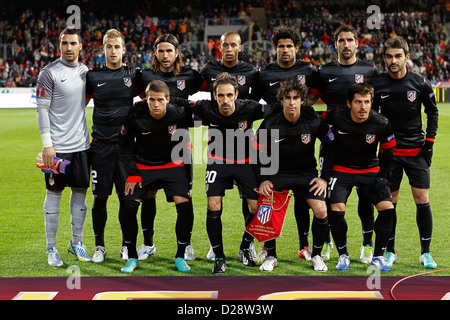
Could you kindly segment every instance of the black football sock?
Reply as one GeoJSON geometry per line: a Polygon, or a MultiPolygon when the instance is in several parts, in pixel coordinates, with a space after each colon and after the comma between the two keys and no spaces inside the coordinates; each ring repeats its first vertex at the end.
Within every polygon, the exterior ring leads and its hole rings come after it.
{"type": "Polygon", "coordinates": [[[315,255],[320,255],[323,247],[324,242],[327,236],[328,230],[328,217],[321,219],[314,217],[313,219],[312,226],[313,244],[312,253],[312,257],[317,256],[315,255]]]}
{"type": "Polygon", "coordinates": [[[393,202],[394,208],[392,223],[392,228],[391,232],[387,246],[386,251],[389,252],[395,253],[395,237],[397,221],[397,215],[396,208],[397,204],[393,202]]]}
{"type": "Polygon", "coordinates": [[[384,253],[391,234],[392,229],[392,225],[393,215],[396,209],[392,208],[392,209],[383,210],[378,212],[378,216],[374,224],[374,228],[376,236],[375,243],[374,252],[374,256],[383,256],[384,253]]]}
{"type": "Polygon", "coordinates": [[[297,225],[298,234],[299,238],[299,243],[300,249],[302,249],[309,246],[308,235],[309,237],[310,219],[309,206],[307,202],[303,199],[299,197],[295,199],[294,206],[294,213],[297,225]]]}
{"type": "Polygon", "coordinates": [[[123,230],[125,244],[128,250],[128,257],[138,259],[137,253],[136,246],[138,231],[137,213],[140,203],[136,201],[132,200],[130,201],[126,201],[124,207],[123,222],[122,226],[123,230]]]}
{"type": "Polygon", "coordinates": [[[144,240],[144,244],[148,246],[153,246],[154,244],[153,240],[154,232],[154,222],[156,214],[156,198],[149,198],[151,199],[146,199],[142,201],[141,212],[141,223],[143,236],[144,240]]]}
{"type": "Polygon", "coordinates": [[[334,211],[332,210],[329,216],[331,229],[331,233],[333,237],[336,247],[338,251],[339,255],[345,254],[348,255],[347,244],[347,235],[348,225],[345,218],[345,211],[334,211]]]}
{"type": "Polygon", "coordinates": [[[95,246],[105,246],[104,239],[104,232],[106,224],[107,218],[107,203],[108,197],[100,198],[96,196],[94,199],[92,210],[92,217],[93,227],[95,238],[95,246]]]}
{"type": "Polygon", "coordinates": [[[374,207],[372,203],[367,199],[363,197],[358,197],[358,214],[361,221],[363,236],[363,244],[364,246],[368,245],[373,246],[373,242],[374,220],[374,207]]]}
{"type": "Polygon", "coordinates": [[[222,228],[222,223],[221,218],[222,210],[212,211],[208,209],[207,212],[206,224],[207,232],[211,245],[216,256],[216,258],[225,258],[223,249],[222,228]]]}
{"type": "Polygon", "coordinates": [[[431,208],[429,203],[424,204],[417,204],[416,219],[419,230],[421,247],[421,254],[425,253],[430,252],[430,244],[431,242],[433,225],[431,208]]]}
{"type": "Polygon", "coordinates": [[[189,240],[193,217],[193,213],[192,206],[190,202],[184,202],[176,205],[177,215],[176,228],[175,226],[176,231],[177,243],[177,249],[176,258],[184,258],[184,253],[189,240]]]}

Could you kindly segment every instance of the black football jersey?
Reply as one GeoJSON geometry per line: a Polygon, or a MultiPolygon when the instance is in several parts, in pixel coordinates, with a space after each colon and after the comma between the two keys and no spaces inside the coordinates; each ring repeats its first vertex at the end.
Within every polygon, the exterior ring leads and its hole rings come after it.
{"type": "MultiPolygon", "coordinates": [[[[255,66],[249,63],[243,61],[239,61],[235,66],[230,68],[226,66],[220,61],[210,61],[204,65],[200,71],[200,73],[208,84],[209,91],[212,93],[213,91],[213,84],[217,77],[217,75],[226,72],[236,77],[238,84],[238,99],[250,99],[252,94],[253,86],[257,70],[255,66]]],[[[212,95],[210,99],[213,99],[212,95]]]]}
{"type": "Polygon", "coordinates": [[[136,87],[139,86],[140,76],[140,70],[130,66],[123,66],[118,69],[110,69],[105,66],[88,71],[86,78],[86,95],[93,98],[94,104],[92,132],[92,137],[96,139],[113,142],[116,142],[120,134],[121,127],[133,103],[133,99],[138,93],[136,87]]]}
{"type": "Polygon", "coordinates": [[[137,163],[149,166],[158,166],[173,162],[177,160],[182,160],[182,154],[179,159],[172,159],[172,149],[181,141],[177,140],[172,141],[172,135],[179,129],[187,129],[187,125],[191,116],[186,109],[173,105],[169,103],[164,117],[160,119],[156,119],[150,115],[147,101],[143,100],[135,103],[131,108],[130,112],[121,130],[120,142],[121,160],[128,172],[129,176],[135,176],[139,175],[137,171],[136,164],[137,163]]]}
{"type": "Polygon", "coordinates": [[[187,99],[191,95],[197,93],[202,86],[204,82],[204,80],[201,75],[197,71],[192,69],[188,67],[183,67],[181,73],[174,77],[173,71],[168,73],[159,71],[155,73],[150,69],[146,69],[142,70],[142,78],[140,90],[144,91],[149,83],[154,80],[160,80],[166,83],[170,90],[170,97],[179,97],[187,99]]]}
{"type": "Polygon", "coordinates": [[[349,86],[355,83],[372,83],[374,78],[379,74],[375,66],[363,60],[357,59],[355,63],[351,65],[342,65],[336,60],[333,61],[321,66],[315,74],[311,86],[311,94],[317,96],[321,96],[321,98],[327,106],[328,111],[338,106],[347,106],[347,91],[349,86]]]}
{"type": "Polygon", "coordinates": [[[279,173],[294,174],[298,174],[306,172],[317,171],[317,164],[315,156],[315,142],[318,137],[326,145],[330,144],[333,139],[332,133],[323,119],[310,107],[302,106],[300,117],[296,123],[289,122],[285,117],[283,112],[274,113],[265,118],[261,124],[256,134],[255,139],[259,150],[265,149],[270,152],[273,144],[278,144],[279,156],[279,173]]]}
{"type": "Polygon", "coordinates": [[[204,124],[208,126],[208,157],[220,161],[232,163],[247,163],[253,160],[249,158],[251,144],[254,134],[252,127],[254,121],[264,118],[264,107],[257,102],[252,100],[245,100],[237,99],[235,102],[235,112],[228,116],[220,114],[216,100],[201,100],[191,107],[192,112],[200,118],[204,124]]]}
{"type": "Polygon", "coordinates": [[[421,75],[411,71],[407,71],[406,75],[402,78],[397,80],[390,77],[388,73],[383,73],[378,77],[374,81],[375,96],[373,106],[374,110],[378,110],[389,119],[395,134],[397,142],[396,149],[410,149],[419,148],[423,146],[425,138],[430,139],[434,141],[437,131],[438,123],[438,110],[433,89],[427,79],[421,75]],[[423,129],[422,114],[422,104],[427,117],[427,123],[426,136],[423,129]]]}
{"type": "Polygon", "coordinates": [[[322,114],[327,123],[331,124],[334,135],[334,141],[336,153],[333,170],[351,173],[376,172],[380,171],[383,175],[387,176],[392,156],[392,149],[395,145],[395,136],[388,120],[386,117],[371,109],[368,119],[362,123],[356,123],[351,118],[349,107],[337,107],[322,114]],[[380,146],[380,156],[389,156],[391,159],[385,159],[386,167],[380,160],[380,163],[377,153],[380,146]],[[387,152],[388,148],[391,152],[387,152]]]}
{"type": "Polygon", "coordinates": [[[280,86],[281,81],[296,77],[303,83],[310,87],[313,74],[316,70],[314,66],[311,63],[299,60],[291,68],[282,68],[275,62],[268,64],[260,70],[257,76],[255,87],[254,89],[255,93],[253,99],[256,100],[262,99],[267,103],[272,103],[277,101],[276,96],[280,86]]]}

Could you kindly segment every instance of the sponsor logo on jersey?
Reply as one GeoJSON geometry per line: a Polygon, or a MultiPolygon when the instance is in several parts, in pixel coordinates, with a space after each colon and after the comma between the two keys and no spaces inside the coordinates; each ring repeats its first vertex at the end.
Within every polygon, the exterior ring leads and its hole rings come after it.
{"type": "Polygon", "coordinates": [[[299,75],[297,76],[299,81],[301,82],[299,83],[305,84],[306,80],[306,78],[304,74],[299,75]]]}
{"type": "Polygon", "coordinates": [[[238,128],[242,130],[246,130],[247,128],[247,121],[242,121],[238,123],[238,128]]]}
{"type": "Polygon", "coordinates": [[[416,98],[416,91],[408,91],[407,94],[407,98],[410,102],[414,102],[416,98]]]}
{"type": "Polygon", "coordinates": [[[177,80],[177,88],[181,91],[185,89],[186,85],[185,80],[177,80]]]}
{"type": "Polygon", "coordinates": [[[369,144],[373,143],[375,141],[376,135],[372,134],[366,134],[366,142],[369,144]]]}
{"type": "Polygon", "coordinates": [[[304,144],[308,144],[311,140],[310,134],[301,134],[301,140],[304,144]]]}
{"type": "Polygon", "coordinates": [[[358,83],[363,83],[364,81],[364,75],[360,74],[355,74],[355,82],[358,83]]]}
{"type": "Polygon", "coordinates": [[[127,87],[131,87],[132,85],[132,81],[130,77],[125,77],[127,78],[123,78],[124,83],[127,87]]]}
{"type": "Polygon", "coordinates": [[[270,221],[271,216],[272,212],[272,208],[270,206],[260,205],[259,208],[258,212],[257,217],[261,224],[263,225],[269,221],[270,221]]]}
{"type": "Polygon", "coordinates": [[[244,86],[246,82],[246,76],[242,75],[238,75],[237,78],[239,85],[244,86]]]}
{"type": "Polygon", "coordinates": [[[176,125],[172,125],[168,126],[168,130],[169,134],[173,134],[176,130],[177,129],[177,125],[175,124],[176,125]]]}

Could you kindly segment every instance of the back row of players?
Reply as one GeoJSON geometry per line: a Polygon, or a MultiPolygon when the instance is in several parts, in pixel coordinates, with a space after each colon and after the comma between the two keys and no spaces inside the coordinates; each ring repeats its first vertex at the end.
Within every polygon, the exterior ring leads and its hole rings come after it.
{"type": "MultiPolygon", "coordinates": [[[[234,182],[239,186],[245,223],[249,223],[257,209],[257,187],[262,195],[269,195],[270,190],[293,189],[295,199],[295,213],[299,237],[299,257],[310,261],[316,271],[327,271],[325,263],[333,247],[330,230],[339,254],[337,269],[348,270],[350,262],[346,237],[345,204],[353,187],[357,186],[359,215],[364,232],[360,260],[374,265],[382,271],[389,271],[398,258],[395,251],[396,207],[403,170],[408,176],[417,210],[416,214],[421,242],[420,262],[427,268],[437,268],[431,255],[432,215],[428,198],[431,159],[438,121],[438,112],[432,88],[427,79],[405,68],[410,51],[404,39],[395,36],[385,42],[383,56],[388,70],[380,75],[372,64],[356,58],[357,32],[352,26],[342,25],[336,30],[334,38],[338,59],[317,69],[311,64],[297,59],[301,36],[293,28],[281,27],[273,34],[272,41],[278,60],[259,70],[250,64],[237,59],[242,48],[239,33],[227,32],[221,38],[222,61],[209,61],[199,72],[183,66],[176,37],[165,33],[156,40],[151,69],[139,70],[121,63],[125,48],[123,35],[115,29],[107,31],[103,42],[107,65],[97,69],[79,68],[78,82],[85,80],[86,106],[90,99],[94,100],[91,149],[85,144],[75,151],[56,141],[56,132],[67,132],[67,123],[63,121],[59,128],[48,114],[51,136],[47,131],[46,113],[51,114],[53,97],[64,79],[55,81],[55,62],[42,70],[37,84],[38,122],[44,146],[43,153],[44,162],[50,169],[54,155],[73,161],[68,175],[46,174],[47,195],[44,204],[48,263],[56,267],[63,264],[56,248],[55,210],[59,218],[59,197],[66,184],[72,188],[71,207],[73,236],[68,248],[82,261],[102,262],[106,255],[104,236],[107,214],[107,200],[114,184],[120,203],[119,218],[123,233],[122,258],[127,261],[121,272],[132,272],[156,250],[153,240],[157,190],[163,188],[168,201],[174,201],[177,210],[175,267],[182,272],[191,270],[186,261],[195,259],[191,238],[194,214],[190,192],[192,185],[192,165],[173,159],[172,150],[178,143],[170,138],[176,131],[192,126],[193,114],[211,129],[219,129],[225,138],[227,129],[241,131],[246,142],[260,150],[279,148],[279,170],[269,175],[260,175],[261,164],[254,165],[247,151],[209,149],[206,182],[208,202],[206,225],[211,247],[206,257],[214,261],[213,273],[224,273],[226,268],[222,236],[222,198],[234,182]],[[91,155],[93,200],[92,217],[96,243],[93,258],[89,257],[81,238],[86,210],[75,195],[82,195],[89,186],[89,165],[78,166],[87,156],[73,156],[81,152],[91,155]],[[316,138],[320,138],[323,167],[318,178],[314,144],[316,138]],[[144,243],[137,249],[138,224],[136,215],[140,205],[144,243]],[[200,91],[211,91],[211,100],[188,102],[188,98],[200,91]],[[321,116],[310,107],[320,98],[327,104],[327,111],[321,116]],[[265,118],[253,139],[246,135],[254,121],[265,118]],[[309,207],[315,212],[312,223],[313,245],[311,251],[308,240],[310,222],[309,207]],[[261,131],[277,129],[277,136],[261,138],[261,131]],[[421,109],[423,104],[427,118],[426,134],[422,128],[421,109]],[[136,94],[145,99],[132,105],[136,94]],[[379,215],[374,220],[374,204],[379,215]],[[376,234],[375,245],[372,240],[373,230],[376,234]]],[[[252,236],[244,231],[239,253],[244,266],[255,266],[257,258],[263,260],[260,270],[271,271],[277,265],[276,240],[266,242],[262,253],[256,255],[252,236]]],[[[60,37],[63,64],[73,67],[78,53],[71,47],[64,51],[65,37],[78,37],[67,28],[60,37]]],[[[184,160],[189,155],[191,143],[188,132],[185,136],[184,160]]]]}

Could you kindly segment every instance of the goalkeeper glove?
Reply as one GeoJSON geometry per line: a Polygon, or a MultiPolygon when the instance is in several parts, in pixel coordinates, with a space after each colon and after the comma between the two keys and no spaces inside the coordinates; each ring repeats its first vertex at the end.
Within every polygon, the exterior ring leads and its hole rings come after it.
{"type": "Polygon", "coordinates": [[[41,171],[45,173],[62,174],[66,174],[68,171],[68,166],[69,166],[71,162],[54,156],[54,160],[53,167],[49,169],[45,167],[44,163],[43,165],[42,153],[39,153],[37,158],[35,159],[39,162],[35,165],[42,170],[41,171]]]}

